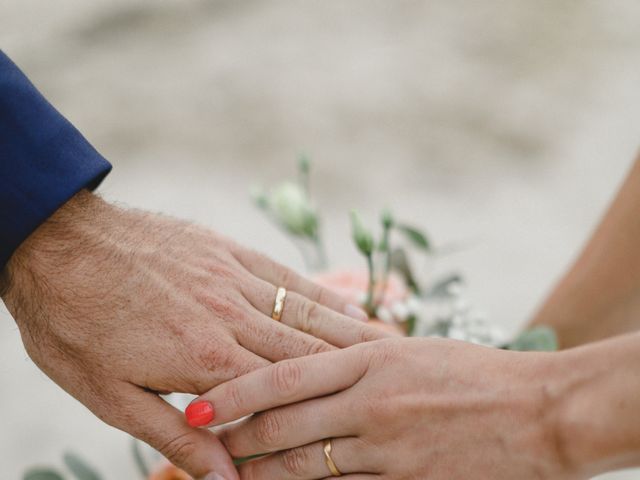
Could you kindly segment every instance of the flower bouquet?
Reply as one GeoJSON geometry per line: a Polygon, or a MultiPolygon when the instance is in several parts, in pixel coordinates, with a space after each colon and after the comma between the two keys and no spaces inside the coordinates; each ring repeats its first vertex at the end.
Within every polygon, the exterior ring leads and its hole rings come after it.
{"type": "MultiPolygon", "coordinates": [[[[423,266],[433,264],[447,247],[436,247],[429,236],[420,228],[400,220],[388,210],[381,212],[377,235],[365,223],[357,212],[351,211],[351,237],[356,250],[363,258],[363,267],[359,269],[330,268],[324,245],[320,212],[310,192],[311,163],[306,156],[299,158],[297,179],[282,182],[268,189],[255,189],[252,195],[256,204],[277,227],[281,229],[300,250],[311,276],[315,282],[337,292],[352,304],[359,305],[366,311],[372,326],[405,336],[435,336],[465,341],[492,347],[516,350],[556,350],[557,346],[555,331],[546,327],[538,327],[523,332],[513,339],[507,339],[504,331],[473,306],[469,300],[463,276],[453,272],[440,278],[431,278],[431,270],[423,266]]],[[[190,476],[172,465],[149,447],[137,441],[132,442],[132,453],[142,478],[149,480],[190,480],[190,476]]],[[[77,455],[68,452],[63,458],[67,470],[78,480],[103,480],[101,476],[77,455]]],[[[64,476],[55,469],[32,469],[24,475],[23,480],[65,480],[64,476]]],[[[171,394],[165,398],[176,407],[185,409],[192,396],[171,394]]]]}
{"type": "Polygon", "coordinates": [[[472,307],[467,295],[463,276],[453,272],[440,278],[431,278],[430,269],[420,266],[431,264],[450,249],[446,247],[436,247],[426,233],[420,228],[398,219],[387,209],[380,216],[378,236],[364,223],[358,212],[351,211],[352,240],[356,249],[364,258],[363,269],[330,268],[323,244],[321,215],[310,193],[310,179],[311,163],[305,155],[298,160],[298,178],[280,183],[267,190],[255,189],[253,195],[255,202],[276,225],[285,232],[299,249],[314,280],[318,283],[337,292],[354,304],[360,305],[366,311],[373,326],[409,336],[435,336],[467,341],[488,346],[518,350],[556,350],[557,343],[554,331],[546,327],[537,327],[522,333],[510,341],[498,326],[491,323],[483,313],[472,307]]]}

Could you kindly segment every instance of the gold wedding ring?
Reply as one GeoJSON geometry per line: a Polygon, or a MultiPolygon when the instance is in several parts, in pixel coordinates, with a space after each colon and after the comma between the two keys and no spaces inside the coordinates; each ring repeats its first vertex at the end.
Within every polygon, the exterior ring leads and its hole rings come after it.
{"type": "Polygon", "coordinates": [[[332,448],[332,439],[325,439],[323,442],[323,448],[326,464],[330,472],[333,477],[338,477],[342,476],[342,474],[334,462],[331,456],[332,448]]]}
{"type": "Polygon", "coordinates": [[[285,301],[287,293],[287,290],[283,287],[278,287],[275,300],[274,305],[271,316],[272,320],[280,321],[284,308],[285,301]]]}

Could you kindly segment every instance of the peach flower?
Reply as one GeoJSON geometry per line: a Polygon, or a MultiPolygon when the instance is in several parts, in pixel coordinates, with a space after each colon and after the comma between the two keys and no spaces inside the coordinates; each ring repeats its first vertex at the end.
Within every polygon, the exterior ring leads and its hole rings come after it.
{"type": "MultiPolygon", "coordinates": [[[[364,270],[336,270],[315,275],[313,279],[316,283],[329,289],[340,295],[346,300],[352,304],[361,306],[365,300],[368,283],[368,272],[364,270]]],[[[410,294],[403,280],[398,275],[391,273],[388,278],[386,291],[381,305],[388,310],[392,309],[394,305],[406,302],[410,294]]],[[[376,327],[392,333],[404,333],[398,324],[387,323],[377,319],[373,319],[368,322],[376,327]]],[[[374,293],[376,298],[380,298],[383,286],[378,282],[374,293]]]]}

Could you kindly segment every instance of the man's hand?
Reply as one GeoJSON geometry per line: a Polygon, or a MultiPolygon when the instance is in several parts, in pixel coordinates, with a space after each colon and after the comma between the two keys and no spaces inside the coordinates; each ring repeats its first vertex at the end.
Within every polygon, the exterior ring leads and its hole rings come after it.
{"type": "Polygon", "coordinates": [[[198,477],[214,471],[229,480],[238,478],[229,456],[213,433],[188,427],[182,415],[157,395],[163,392],[203,393],[218,384],[279,360],[325,351],[385,336],[341,313],[357,316],[359,311],[336,296],[262,256],[242,248],[223,237],[188,223],[145,212],[119,209],[86,192],[81,192],[29,237],[12,258],[5,273],[9,279],[2,298],[18,324],[28,354],[44,372],[106,422],[148,442],[176,464],[198,477]],[[281,322],[270,319],[278,285],[289,289],[281,322]]]}

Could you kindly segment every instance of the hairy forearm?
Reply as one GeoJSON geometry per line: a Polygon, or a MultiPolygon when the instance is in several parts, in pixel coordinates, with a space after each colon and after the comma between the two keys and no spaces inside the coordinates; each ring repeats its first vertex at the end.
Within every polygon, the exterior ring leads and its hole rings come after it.
{"type": "Polygon", "coordinates": [[[556,374],[559,381],[561,394],[557,403],[558,439],[564,460],[584,475],[590,476],[618,469],[640,466],[640,404],[640,333],[633,333],[556,354],[562,357],[556,374]]]}
{"type": "Polygon", "coordinates": [[[565,348],[640,329],[640,230],[640,158],[636,163],[613,203],[592,237],[574,265],[560,282],[534,318],[532,323],[553,326],[558,333],[561,346],[565,348]]]}
{"type": "Polygon", "coordinates": [[[67,202],[24,241],[11,258],[3,272],[0,294],[10,308],[12,301],[20,291],[30,292],[39,281],[48,282],[52,278],[46,278],[46,274],[60,269],[61,263],[70,258],[81,255],[91,248],[89,237],[100,229],[107,212],[113,208],[90,192],[82,190],[67,202]]]}

